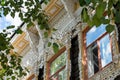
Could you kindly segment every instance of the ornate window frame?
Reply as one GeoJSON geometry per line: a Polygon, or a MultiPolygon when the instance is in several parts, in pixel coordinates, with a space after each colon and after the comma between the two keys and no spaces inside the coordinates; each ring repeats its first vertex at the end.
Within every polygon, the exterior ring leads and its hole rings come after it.
{"type": "MultiPolygon", "coordinates": [[[[53,74],[51,76],[50,72],[50,68],[52,63],[53,62],[66,51],[66,47],[65,46],[61,48],[58,52],[59,53],[57,53],[50,58],[47,62],[47,66],[46,64],[47,68],[47,72],[46,70],[47,73],[46,78],[47,80],[51,80],[52,77],[56,75],[59,75],[57,74],[66,68],[66,62],[64,66],[63,66],[59,69],[53,74]]],[[[65,56],[66,58],[68,57],[66,56],[65,56]]],[[[66,54],[66,53],[65,52],[65,54],[66,54]]],[[[57,80],[58,80],[58,79],[57,78],[57,80]]]]}
{"type": "Polygon", "coordinates": [[[84,79],[87,80],[93,77],[93,76],[95,76],[96,73],[100,72],[100,71],[109,65],[113,62],[113,57],[112,44],[112,40],[110,34],[109,34],[106,32],[104,33],[93,42],[89,45],[89,46],[95,42],[99,41],[98,42],[101,40],[99,39],[101,39],[105,37],[107,35],[109,35],[110,43],[111,53],[112,57],[112,61],[103,67],[101,66],[101,62],[100,53],[101,55],[100,50],[100,46],[98,43],[97,45],[99,49],[98,50],[98,55],[99,67],[99,71],[95,73],[94,74],[94,75],[93,75],[90,77],[88,77],[88,65],[87,56],[87,52],[86,39],[86,34],[91,28],[90,27],[86,27],[83,31],[83,36],[82,34],[83,40],[83,56],[84,54],[83,58],[84,57],[83,59],[84,63],[83,61],[84,66],[83,64],[84,68],[84,79]],[[87,76],[87,77],[86,78],[86,76],[87,76]]]}

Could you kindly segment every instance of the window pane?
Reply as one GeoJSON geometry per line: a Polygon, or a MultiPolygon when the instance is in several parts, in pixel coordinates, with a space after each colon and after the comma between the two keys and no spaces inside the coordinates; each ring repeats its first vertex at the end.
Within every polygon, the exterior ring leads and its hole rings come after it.
{"type": "Polygon", "coordinates": [[[67,79],[67,74],[65,69],[64,69],[50,79],[51,80],[67,80],[66,77],[67,79]]]}
{"type": "Polygon", "coordinates": [[[100,42],[100,50],[101,56],[100,54],[101,58],[102,67],[106,66],[106,65],[112,61],[112,56],[111,51],[110,42],[109,35],[107,35],[101,39],[100,42]]]}
{"type": "Polygon", "coordinates": [[[67,80],[66,77],[67,79],[67,74],[65,69],[61,71],[58,75],[59,75],[59,79],[57,80],[67,80]]]}
{"type": "Polygon", "coordinates": [[[63,53],[52,62],[50,68],[50,72],[52,76],[57,70],[58,70],[66,64],[66,52],[63,53]]]}
{"type": "Polygon", "coordinates": [[[86,35],[87,44],[86,42],[87,46],[97,39],[99,37],[104,33],[107,31],[105,29],[106,25],[103,25],[102,23],[102,25],[96,28],[95,26],[88,31],[86,35]]]}
{"type": "Polygon", "coordinates": [[[95,43],[94,43],[90,46],[87,48],[87,52],[88,66],[88,77],[91,77],[93,75],[95,75],[93,74],[99,71],[99,67],[98,54],[98,49],[96,41],[95,43]]]}

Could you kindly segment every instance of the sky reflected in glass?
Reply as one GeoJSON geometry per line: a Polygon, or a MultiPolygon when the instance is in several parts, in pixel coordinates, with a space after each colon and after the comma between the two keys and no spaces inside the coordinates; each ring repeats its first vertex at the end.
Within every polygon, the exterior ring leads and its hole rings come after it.
{"type": "MultiPolygon", "coordinates": [[[[108,64],[112,61],[112,54],[110,44],[110,38],[108,33],[107,35],[106,35],[99,40],[99,42],[100,46],[99,44],[100,50],[100,55],[102,67],[106,66],[108,64]]],[[[96,40],[107,31],[106,30],[105,27],[106,29],[106,25],[102,25],[104,24],[100,25],[99,27],[95,27],[95,26],[89,30],[86,34],[86,46],[88,46],[93,42],[96,40]]]]}
{"type": "Polygon", "coordinates": [[[105,30],[106,25],[101,24],[100,26],[96,28],[95,26],[88,31],[86,35],[87,44],[86,42],[87,46],[91,43],[93,42],[105,32],[106,32],[106,28],[105,30]]]}
{"type": "Polygon", "coordinates": [[[112,57],[110,45],[109,35],[106,35],[105,37],[100,40],[100,50],[101,56],[100,54],[101,58],[102,67],[106,66],[106,65],[112,61],[112,57]]]}

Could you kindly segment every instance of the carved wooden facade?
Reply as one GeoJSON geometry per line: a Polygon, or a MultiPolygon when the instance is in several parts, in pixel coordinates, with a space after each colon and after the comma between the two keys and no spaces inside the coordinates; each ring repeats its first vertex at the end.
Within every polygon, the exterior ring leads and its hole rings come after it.
{"type": "Polygon", "coordinates": [[[52,34],[53,40],[50,39],[46,40],[44,39],[43,32],[40,30],[38,25],[35,25],[33,28],[35,29],[28,29],[25,31],[27,38],[27,42],[25,37],[22,36],[25,34],[19,35],[17,35],[21,37],[19,38],[13,37],[17,39],[12,41],[14,42],[13,43],[16,48],[20,48],[20,52],[18,53],[25,53],[24,55],[23,62],[22,64],[27,67],[30,71],[26,77],[26,79],[24,76],[23,80],[27,79],[30,80],[74,80],[116,80],[120,78],[116,76],[119,76],[120,74],[120,61],[119,59],[120,55],[118,47],[118,44],[116,31],[113,31],[110,35],[112,41],[111,42],[112,59],[111,63],[103,68],[96,72],[93,76],[89,77],[86,74],[88,73],[86,64],[88,63],[84,61],[86,60],[86,58],[84,52],[85,51],[84,44],[83,45],[84,41],[83,34],[87,26],[86,24],[81,22],[80,14],[81,12],[81,8],[79,5],[79,0],[51,0],[51,2],[45,7],[46,13],[50,16],[49,25],[51,27],[58,29],[57,31],[52,34]],[[61,44],[62,44],[60,51],[56,54],[52,51],[52,47],[45,47],[49,41],[57,42],[61,44]],[[63,64],[60,62],[56,63],[55,60],[60,59],[60,60],[62,59],[58,57],[61,55],[62,57],[62,53],[65,54],[65,63],[63,64]],[[54,65],[53,63],[57,64],[57,66],[58,67],[53,67],[50,65],[54,65]],[[58,66],[59,64],[57,63],[59,63],[63,66],[61,67],[58,66]],[[27,49],[22,49],[22,48],[26,48],[27,49]],[[50,70],[54,70],[55,71],[50,71],[50,70]],[[32,79],[31,77],[32,74],[32,79]]]}

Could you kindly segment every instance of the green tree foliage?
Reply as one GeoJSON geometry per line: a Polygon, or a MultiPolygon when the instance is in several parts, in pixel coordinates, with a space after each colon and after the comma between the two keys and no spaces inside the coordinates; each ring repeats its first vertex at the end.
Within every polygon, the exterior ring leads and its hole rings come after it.
{"type": "Polygon", "coordinates": [[[120,30],[120,19],[119,21],[120,17],[120,0],[79,0],[80,6],[83,7],[81,15],[82,21],[86,23],[91,27],[95,26],[98,27],[100,26],[98,25],[104,24],[108,25],[106,27],[106,31],[110,33],[115,29],[115,25],[116,27],[116,28],[118,31],[118,41],[119,51],[120,49],[120,32],[119,34],[120,30]],[[88,12],[91,10],[94,12],[92,13],[88,12]]]}
{"type": "Polygon", "coordinates": [[[10,42],[10,38],[6,36],[10,33],[3,32],[5,33],[2,33],[1,31],[0,36],[0,80],[3,80],[8,79],[6,80],[13,79],[11,80],[19,79],[19,77],[21,77],[25,75],[26,75],[26,71],[24,67],[22,67],[20,63],[21,63],[21,56],[18,56],[16,52],[16,54],[10,54],[10,50],[14,49],[13,48],[13,47],[10,42]]]}
{"type": "Polygon", "coordinates": [[[120,23],[120,9],[119,11],[120,7],[120,0],[79,0],[80,6],[84,7],[83,8],[81,15],[83,22],[87,22],[90,27],[96,26],[97,27],[101,25],[101,24],[105,24],[107,25],[106,29],[108,32],[112,32],[114,29],[114,23],[120,23]],[[93,12],[92,14],[88,11],[92,10],[93,12]]]}
{"type": "MultiPolygon", "coordinates": [[[[16,13],[18,13],[19,16],[22,22],[27,24],[27,27],[33,26],[35,24],[32,22],[37,21],[40,26],[40,29],[43,29],[45,31],[44,36],[47,37],[48,35],[49,27],[47,21],[48,23],[48,18],[44,11],[43,11],[41,6],[44,2],[46,4],[50,1],[48,0],[0,0],[0,18],[3,11],[4,16],[7,16],[9,14],[14,18],[16,13]]],[[[8,36],[9,33],[6,31],[9,29],[11,29],[15,27],[14,25],[9,25],[11,26],[8,26],[6,30],[3,30],[3,32],[0,32],[0,80],[17,80],[15,79],[19,80],[19,78],[26,75],[26,68],[22,67],[20,63],[21,63],[21,56],[17,55],[17,53],[11,54],[10,55],[10,51],[11,49],[12,51],[13,47],[10,42],[10,38],[8,36]]],[[[14,32],[17,33],[21,33],[23,32],[19,29],[18,29],[14,32]]]]}
{"type": "MultiPolygon", "coordinates": [[[[0,18],[2,10],[4,15],[5,16],[9,14],[14,18],[15,17],[15,13],[19,13],[18,14],[22,22],[27,24],[27,28],[28,27],[34,26],[34,21],[37,21],[39,25],[40,29],[44,31],[44,37],[46,38],[50,35],[48,35],[51,29],[48,25],[48,17],[42,9],[41,4],[44,3],[46,4],[50,1],[48,0],[0,0],[0,18]]],[[[82,20],[86,23],[87,22],[90,27],[96,26],[97,27],[102,24],[106,24],[107,25],[106,29],[108,32],[112,32],[114,29],[114,24],[111,22],[113,22],[116,24],[120,24],[120,4],[120,0],[79,0],[80,6],[84,7],[83,8],[81,15],[82,20]],[[89,14],[90,12],[89,13],[90,8],[93,12],[94,13],[89,14]]],[[[21,59],[21,57],[15,54],[9,54],[11,49],[13,49],[13,47],[9,41],[10,41],[10,38],[6,36],[9,34],[6,30],[2,30],[4,31],[0,33],[0,66],[3,68],[0,68],[0,78],[1,80],[6,76],[12,76],[7,78],[7,80],[11,79],[14,80],[25,75],[26,74],[24,68],[20,65],[21,59]]],[[[56,43],[48,42],[48,47],[52,46],[54,52],[57,53],[59,49],[59,45],[56,43]]],[[[19,29],[14,32],[18,33],[22,33],[23,32],[19,29]]],[[[12,25],[8,27],[6,28],[8,29],[14,28],[14,25],[12,25]]],[[[54,28],[53,31],[55,30],[54,28]]]]}

